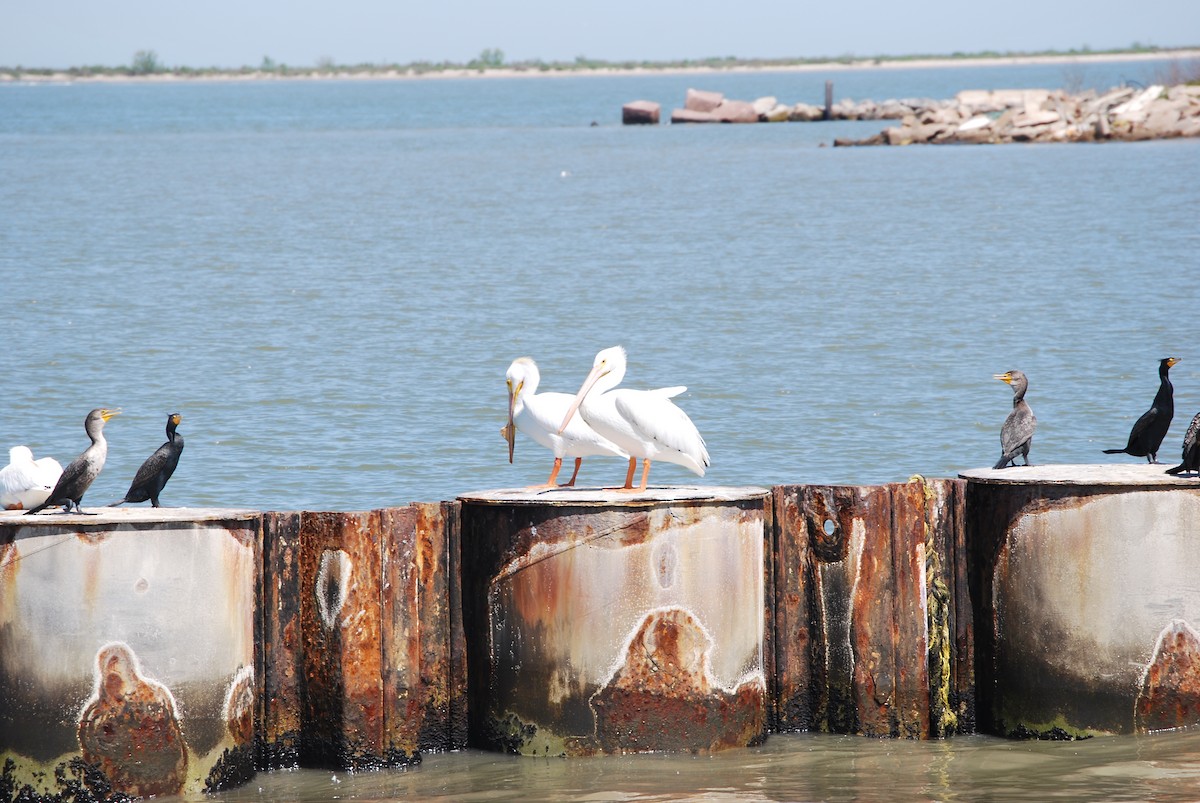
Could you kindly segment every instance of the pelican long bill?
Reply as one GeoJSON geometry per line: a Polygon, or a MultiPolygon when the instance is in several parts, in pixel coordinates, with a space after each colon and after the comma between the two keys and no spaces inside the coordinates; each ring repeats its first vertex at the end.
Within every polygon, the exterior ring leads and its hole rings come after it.
{"type": "Polygon", "coordinates": [[[561,434],[566,428],[575,414],[592,387],[607,371],[605,365],[595,365],[585,379],[574,399],[558,431],[561,434]]]}

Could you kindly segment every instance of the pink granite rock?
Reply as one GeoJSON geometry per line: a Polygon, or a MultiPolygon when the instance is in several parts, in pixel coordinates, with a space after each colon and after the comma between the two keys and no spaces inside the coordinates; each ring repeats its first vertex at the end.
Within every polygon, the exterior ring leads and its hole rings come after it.
{"type": "Polygon", "coordinates": [[[660,121],[661,107],[659,103],[645,100],[638,100],[625,104],[622,108],[622,122],[627,125],[636,124],[658,124],[660,121]]]}
{"type": "Polygon", "coordinates": [[[738,100],[724,100],[713,112],[721,122],[730,123],[755,123],[759,121],[759,116],[752,103],[738,100]]]}
{"type": "Polygon", "coordinates": [[[717,123],[722,121],[712,112],[710,111],[705,112],[686,109],[674,109],[671,115],[671,123],[717,123]]]}
{"type": "Polygon", "coordinates": [[[714,110],[724,101],[724,97],[722,93],[699,90],[688,88],[685,100],[685,109],[691,111],[706,112],[710,112],[714,110]]]}

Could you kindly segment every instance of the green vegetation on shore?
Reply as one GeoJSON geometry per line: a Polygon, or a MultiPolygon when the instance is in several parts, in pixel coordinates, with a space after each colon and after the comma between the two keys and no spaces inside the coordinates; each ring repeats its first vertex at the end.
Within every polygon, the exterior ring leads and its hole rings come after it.
{"type": "Polygon", "coordinates": [[[500,49],[486,49],[477,57],[465,63],[447,61],[433,62],[338,64],[330,58],[321,58],[312,66],[286,65],[265,56],[259,65],[236,68],[173,66],[164,65],[154,50],[137,51],[129,65],[108,66],[102,65],[76,66],[62,69],[0,66],[0,76],[16,79],[62,75],[79,78],[172,76],[182,78],[257,76],[297,77],[393,75],[419,76],[503,70],[507,72],[535,74],[580,72],[601,70],[616,71],[664,71],[686,69],[730,70],[735,69],[765,69],[827,64],[905,64],[931,60],[968,62],[974,60],[1087,56],[1092,57],[1160,54],[1164,57],[1196,48],[1161,48],[1134,42],[1128,49],[1093,50],[1085,45],[1082,49],[1031,51],[986,51],[971,53],[890,55],[760,59],[729,56],[668,61],[610,61],[579,56],[572,61],[507,61],[500,49]]]}

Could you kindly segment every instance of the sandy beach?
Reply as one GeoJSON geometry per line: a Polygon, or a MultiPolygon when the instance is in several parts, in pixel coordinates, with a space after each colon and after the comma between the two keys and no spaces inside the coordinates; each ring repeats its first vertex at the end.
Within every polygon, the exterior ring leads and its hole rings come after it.
{"type": "Polygon", "coordinates": [[[1200,48],[1149,52],[1052,54],[1048,55],[942,58],[871,58],[788,64],[742,64],[726,67],[694,66],[575,68],[558,69],[518,68],[508,67],[477,69],[462,68],[428,71],[393,69],[340,69],[294,68],[286,73],[256,70],[198,71],[194,73],[171,71],[143,75],[113,74],[80,75],[66,71],[12,72],[0,74],[0,82],[70,83],[107,82],[150,82],[336,80],[368,81],[377,80],[424,80],[573,77],[585,76],[700,74],[754,72],[824,72],[840,70],[912,69],[956,67],[1050,64],[1084,64],[1102,62],[1133,62],[1171,59],[1185,62],[1200,59],[1200,48]]]}

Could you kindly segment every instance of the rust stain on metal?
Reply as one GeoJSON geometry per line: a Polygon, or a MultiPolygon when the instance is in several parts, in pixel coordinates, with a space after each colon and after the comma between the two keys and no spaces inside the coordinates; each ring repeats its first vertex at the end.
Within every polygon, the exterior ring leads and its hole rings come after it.
{"type": "Polygon", "coordinates": [[[302,644],[299,523],[299,513],[269,513],[264,515],[262,524],[263,546],[259,612],[261,636],[259,653],[256,657],[257,705],[263,749],[263,763],[267,769],[298,767],[302,701],[302,644]]]}
{"type": "Polygon", "coordinates": [[[254,673],[252,667],[242,667],[234,676],[229,685],[223,707],[223,715],[227,730],[235,745],[250,744],[253,739],[254,711],[255,706],[254,687],[254,673]]]}
{"type": "Polygon", "coordinates": [[[388,679],[384,691],[386,749],[390,764],[411,761],[423,750],[448,750],[452,745],[449,722],[451,663],[449,659],[449,579],[446,575],[446,524],[443,507],[435,504],[417,504],[407,508],[383,511],[382,525],[386,540],[383,569],[385,579],[384,620],[384,664],[388,679]]]}
{"type": "Polygon", "coordinates": [[[233,527],[226,529],[227,534],[240,544],[248,549],[252,549],[256,546],[258,539],[258,532],[257,527],[233,527]]]}
{"type": "Polygon", "coordinates": [[[93,531],[78,531],[74,533],[75,537],[80,541],[91,546],[98,546],[111,538],[112,534],[110,531],[98,530],[93,531]]]}
{"type": "Polygon", "coordinates": [[[468,632],[484,635],[466,643],[471,655],[471,721],[476,745],[536,755],[588,754],[632,750],[706,750],[762,739],[766,726],[766,684],[763,669],[765,495],[749,500],[659,500],[653,505],[563,506],[463,504],[464,622],[468,632]],[[683,739],[674,725],[679,708],[709,729],[691,728],[683,739]],[[630,728],[614,724],[622,717],[634,718],[640,709],[646,718],[630,728]],[[736,708],[753,697],[754,711],[736,708]],[[729,594],[706,593],[716,587],[729,594]]]}
{"type": "Polygon", "coordinates": [[[2,594],[0,598],[0,627],[14,621],[18,615],[17,604],[17,582],[20,568],[21,558],[16,542],[0,543],[0,590],[2,594]]]}
{"type": "Polygon", "coordinates": [[[670,751],[704,752],[757,743],[765,732],[765,686],[759,679],[742,683],[732,692],[712,688],[708,664],[711,638],[688,610],[674,608],[650,613],[633,636],[622,665],[609,684],[591,696],[590,703],[596,718],[595,742],[603,752],[670,751]]]}
{"type": "Polygon", "coordinates": [[[638,689],[653,693],[685,695],[692,694],[707,694],[710,688],[709,679],[708,655],[713,641],[690,612],[678,607],[653,613],[646,617],[630,642],[624,663],[610,684],[609,688],[626,689],[638,689]]]}
{"type": "Polygon", "coordinates": [[[840,506],[834,500],[833,490],[818,489],[806,496],[803,513],[807,521],[807,530],[813,554],[823,563],[840,563],[848,557],[849,541],[847,534],[852,524],[852,508],[844,504],[840,506]]]}
{"type": "Polygon", "coordinates": [[[784,486],[775,489],[774,604],[774,708],[780,730],[822,730],[878,736],[929,736],[929,664],[926,559],[926,523],[931,514],[922,483],[905,483],[882,486],[784,486]]]}
{"type": "Polygon", "coordinates": [[[1193,725],[1200,721],[1200,636],[1186,621],[1174,620],[1160,634],[1153,658],[1145,670],[1140,691],[1135,706],[1135,726],[1138,733],[1193,725]]]}
{"type": "Polygon", "coordinates": [[[382,566],[383,614],[384,717],[385,747],[393,763],[401,756],[410,757],[419,750],[419,735],[423,720],[422,679],[426,670],[423,664],[423,639],[427,637],[423,623],[422,587],[426,550],[418,542],[422,540],[422,514],[413,508],[382,510],[381,521],[384,549],[382,566]]]}
{"type": "Polygon", "coordinates": [[[351,769],[363,769],[383,764],[383,712],[380,574],[379,517],[377,513],[303,513],[300,520],[301,572],[302,587],[301,608],[305,695],[301,739],[301,760],[351,769]]]}
{"type": "Polygon", "coordinates": [[[78,727],[78,738],[84,762],[98,766],[117,790],[134,796],[173,795],[180,792],[186,778],[188,754],[179,723],[174,699],[167,687],[141,674],[136,654],[124,643],[109,643],[97,652],[97,669],[95,690],[92,698],[82,709],[78,727]]]}

